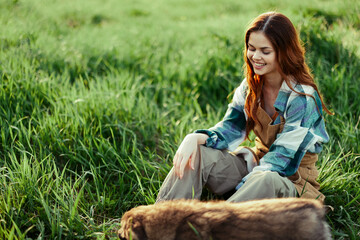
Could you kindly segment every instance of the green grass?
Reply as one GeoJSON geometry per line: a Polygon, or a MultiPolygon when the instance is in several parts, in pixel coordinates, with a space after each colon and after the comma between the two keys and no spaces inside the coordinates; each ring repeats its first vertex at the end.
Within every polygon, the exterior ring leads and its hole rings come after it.
{"type": "Polygon", "coordinates": [[[360,239],[360,173],[359,152],[360,99],[359,88],[360,50],[359,43],[360,9],[359,1],[262,1],[178,1],[114,1],[0,0],[0,179],[0,239],[97,239],[116,238],[115,231],[119,225],[119,219],[124,212],[134,206],[153,203],[162,182],[171,166],[172,157],[184,136],[195,129],[210,127],[222,118],[229,100],[228,96],[243,78],[242,67],[243,36],[246,25],[262,11],[277,10],[288,15],[300,31],[307,50],[307,59],[327,103],[335,115],[325,117],[331,139],[320,156],[319,167],[322,192],[327,196],[326,203],[335,208],[327,217],[335,239],[360,239]]]}

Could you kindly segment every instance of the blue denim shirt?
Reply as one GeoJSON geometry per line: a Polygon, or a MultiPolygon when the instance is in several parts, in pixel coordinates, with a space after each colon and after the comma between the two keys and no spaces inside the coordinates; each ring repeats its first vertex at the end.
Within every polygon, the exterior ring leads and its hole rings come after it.
{"type": "MultiPolygon", "coordinates": [[[[260,159],[260,164],[253,169],[253,171],[275,171],[284,176],[291,176],[296,172],[302,159],[306,152],[319,153],[322,149],[322,144],[329,141],[329,137],[326,131],[324,121],[322,114],[322,107],[320,98],[315,89],[310,86],[292,82],[292,87],[299,92],[309,94],[309,96],[299,94],[291,90],[284,80],[283,82],[274,105],[275,109],[279,113],[273,124],[280,123],[280,116],[283,116],[285,123],[282,132],[278,134],[274,142],[269,148],[269,152],[260,159]]],[[[248,87],[245,79],[236,90],[232,101],[229,105],[223,120],[210,129],[203,129],[197,130],[194,132],[207,134],[209,137],[206,142],[206,146],[218,149],[228,149],[232,151],[242,143],[245,139],[245,132],[247,116],[244,106],[248,87]]],[[[244,180],[248,179],[247,175],[244,180]]]]}

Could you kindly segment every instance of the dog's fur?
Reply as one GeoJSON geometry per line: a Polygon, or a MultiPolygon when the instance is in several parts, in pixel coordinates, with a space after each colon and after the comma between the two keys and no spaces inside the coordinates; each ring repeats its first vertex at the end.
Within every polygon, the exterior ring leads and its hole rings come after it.
{"type": "Polygon", "coordinates": [[[121,227],[118,233],[120,239],[146,240],[169,240],[182,239],[186,240],[199,239],[260,239],[274,239],[278,240],[305,239],[323,240],[331,238],[330,230],[324,219],[324,210],[323,206],[319,201],[294,198],[286,199],[260,200],[240,203],[231,203],[223,201],[206,202],[202,202],[195,200],[178,200],[161,202],[155,205],[143,206],[136,207],[125,213],[121,220],[121,227]]]}

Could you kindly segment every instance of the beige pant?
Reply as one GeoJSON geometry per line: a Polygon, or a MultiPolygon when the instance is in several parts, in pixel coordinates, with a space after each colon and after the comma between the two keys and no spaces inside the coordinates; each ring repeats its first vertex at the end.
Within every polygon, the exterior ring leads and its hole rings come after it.
{"type": "MultiPolygon", "coordinates": [[[[160,189],[156,202],[175,199],[200,199],[201,194],[204,186],[208,187],[208,189],[216,194],[221,195],[234,189],[244,176],[248,174],[247,165],[241,154],[236,156],[225,150],[217,150],[200,145],[197,154],[195,161],[195,170],[186,168],[182,180],[176,176],[173,167],[164,181],[160,189]]],[[[289,179],[282,177],[277,172],[264,171],[266,172],[257,172],[252,175],[239,190],[238,190],[226,201],[237,202],[249,200],[268,198],[293,197],[297,196],[296,190],[293,184],[289,179]]]]}

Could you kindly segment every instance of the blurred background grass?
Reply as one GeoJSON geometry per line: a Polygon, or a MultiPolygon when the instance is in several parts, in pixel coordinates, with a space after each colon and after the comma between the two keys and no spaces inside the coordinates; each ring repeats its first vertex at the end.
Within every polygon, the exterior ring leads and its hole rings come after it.
{"type": "Polygon", "coordinates": [[[0,0],[0,125],[1,129],[0,150],[0,239],[69,239],[92,238],[97,239],[114,238],[121,214],[135,205],[153,203],[161,183],[171,166],[172,157],[183,137],[194,129],[210,127],[221,119],[230,100],[228,96],[243,78],[242,67],[243,35],[247,24],[260,13],[275,10],[286,14],[296,25],[307,50],[307,60],[330,109],[335,112],[335,116],[326,116],[327,129],[332,141],[325,146],[319,162],[321,188],[327,197],[326,204],[332,205],[335,210],[327,215],[335,239],[360,239],[360,186],[359,141],[360,103],[359,86],[360,52],[359,48],[360,26],[360,2],[348,0],[316,1],[266,1],[262,0],[244,1],[200,1],[85,0],[0,0]]]}

